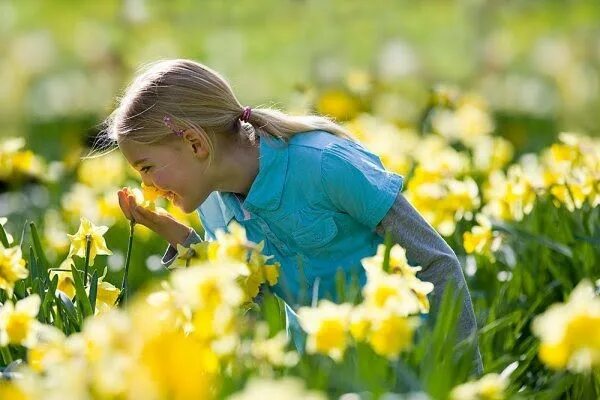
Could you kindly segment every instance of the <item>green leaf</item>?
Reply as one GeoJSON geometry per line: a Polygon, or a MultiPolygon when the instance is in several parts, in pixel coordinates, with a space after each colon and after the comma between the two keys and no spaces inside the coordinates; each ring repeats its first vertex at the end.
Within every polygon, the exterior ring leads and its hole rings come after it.
{"type": "Polygon", "coordinates": [[[28,264],[29,269],[28,284],[30,287],[33,281],[38,275],[37,271],[38,267],[37,259],[35,255],[34,249],[30,246],[29,266],[28,264]]]}
{"type": "Polygon", "coordinates": [[[92,312],[93,315],[95,312],[95,307],[97,295],[97,291],[98,281],[99,280],[97,270],[94,270],[90,282],[90,291],[89,298],[91,306],[92,312]]]}
{"type": "Polygon", "coordinates": [[[0,241],[5,248],[11,247],[8,241],[8,238],[3,226],[0,223],[0,241]]]}
{"type": "MultiPolygon", "coordinates": [[[[78,329],[81,325],[79,315],[74,305],[70,299],[64,293],[59,291],[59,296],[60,301],[56,302],[58,307],[64,314],[63,323],[68,326],[71,322],[78,329]]],[[[65,331],[66,334],[70,333],[65,331]]]]}
{"type": "Polygon", "coordinates": [[[44,320],[41,322],[48,323],[50,320],[50,310],[55,297],[55,294],[58,283],[58,276],[55,276],[50,283],[49,287],[47,289],[42,301],[41,310],[40,314],[41,314],[44,320]]]}
{"type": "Polygon", "coordinates": [[[544,236],[538,234],[534,234],[518,228],[510,224],[503,222],[495,221],[492,225],[492,229],[505,232],[510,234],[514,236],[533,241],[543,245],[553,250],[570,258],[574,257],[573,256],[571,249],[565,245],[552,240],[544,236]]]}
{"type": "Polygon", "coordinates": [[[81,307],[82,317],[85,318],[93,315],[91,304],[84,287],[82,277],[81,279],[80,271],[77,270],[74,265],[71,266],[74,284],[76,291],[76,297],[78,305],[81,307]]]}
{"type": "Polygon", "coordinates": [[[37,230],[34,223],[32,221],[30,224],[30,229],[32,240],[36,255],[39,261],[41,268],[41,273],[42,279],[46,282],[49,280],[47,271],[49,267],[49,263],[43,251],[37,230]]]}

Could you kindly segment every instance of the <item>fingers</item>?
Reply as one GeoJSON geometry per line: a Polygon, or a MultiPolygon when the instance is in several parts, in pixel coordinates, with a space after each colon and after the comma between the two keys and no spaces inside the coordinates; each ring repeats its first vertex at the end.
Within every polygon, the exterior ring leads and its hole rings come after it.
{"type": "Polygon", "coordinates": [[[158,222],[156,214],[148,210],[143,207],[138,205],[134,205],[131,209],[132,215],[136,222],[146,226],[151,229],[155,229],[158,222]]]}
{"type": "Polygon", "coordinates": [[[118,191],[118,195],[119,205],[126,218],[130,220],[132,219],[132,216],[129,203],[127,192],[126,193],[126,188],[125,188],[118,191]]]}

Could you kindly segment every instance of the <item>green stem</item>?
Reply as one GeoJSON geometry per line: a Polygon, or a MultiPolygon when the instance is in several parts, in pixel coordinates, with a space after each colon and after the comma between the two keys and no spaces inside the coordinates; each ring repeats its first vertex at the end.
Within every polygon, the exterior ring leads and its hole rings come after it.
{"type": "Polygon", "coordinates": [[[127,256],[126,254],[125,269],[124,274],[121,286],[121,292],[118,300],[123,299],[123,303],[127,301],[128,279],[128,274],[131,256],[133,240],[134,235],[135,221],[132,220],[130,223],[130,233],[128,241],[127,256]]]}
{"type": "Polygon", "coordinates": [[[87,285],[88,270],[89,264],[90,255],[91,243],[91,236],[87,234],[86,239],[86,243],[85,264],[83,281],[84,287],[87,285]]]}
{"type": "Polygon", "coordinates": [[[391,233],[388,229],[387,231],[386,229],[384,239],[384,244],[385,248],[384,255],[383,265],[382,267],[384,272],[389,272],[390,268],[390,256],[391,250],[392,244],[393,246],[391,233]]]}
{"type": "Polygon", "coordinates": [[[8,347],[4,346],[2,347],[0,347],[0,352],[4,361],[6,365],[10,364],[13,360],[12,356],[8,347]]]}

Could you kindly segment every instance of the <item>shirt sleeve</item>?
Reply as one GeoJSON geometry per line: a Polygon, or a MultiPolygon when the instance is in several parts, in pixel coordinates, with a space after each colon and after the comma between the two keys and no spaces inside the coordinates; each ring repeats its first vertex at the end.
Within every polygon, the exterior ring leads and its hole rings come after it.
{"type": "Polygon", "coordinates": [[[324,191],[334,207],[348,214],[373,230],[385,215],[392,205],[403,184],[403,178],[385,169],[379,158],[356,143],[349,141],[343,144],[334,143],[324,149],[321,156],[321,177],[324,191]]]}
{"type": "Polygon", "coordinates": [[[460,263],[453,250],[438,233],[407,200],[402,194],[398,194],[393,206],[385,216],[375,231],[384,238],[386,230],[390,232],[393,242],[401,245],[406,251],[406,255],[410,264],[422,266],[422,270],[417,273],[417,278],[434,284],[434,289],[431,295],[432,310],[438,309],[444,292],[448,284],[452,283],[463,294],[461,309],[457,323],[457,341],[473,338],[476,347],[474,353],[474,371],[480,374],[483,370],[481,356],[477,347],[477,325],[470,295],[460,263]]]}
{"type": "MultiPolygon", "coordinates": [[[[161,260],[161,264],[167,268],[172,264],[175,259],[177,255],[177,249],[170,244],[169,244],[161,260]]],[[[202,240],[198,234],[192,229],[186,238],[183,244],[184,247],[188,247],[192,244],[201,242],[202,240]]]]}

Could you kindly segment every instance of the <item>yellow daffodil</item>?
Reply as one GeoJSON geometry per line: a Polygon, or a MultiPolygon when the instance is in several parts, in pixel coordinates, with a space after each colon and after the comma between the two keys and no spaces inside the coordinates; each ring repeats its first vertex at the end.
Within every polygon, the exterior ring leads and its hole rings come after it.
{"type": "Polygon", "coordinates": [[[498,374],[492,373],[483,376],[483,377],[476,381],[469,382],[459,385],[452,390],[450,397],[453,400],[501,400],[505,399],[505,391],[508,385],[507,379],[498,374]]]}
{"type": "Polygon", "coordinates": [[[0,399],[21,400],[28,400],[28,396],[26,392],[19,386],[21,382],[17,381],[13,381],[1,379],[0,382],[0,399]]]}
{"type": "Polygon", "coordinates": [[[370,321],[370,326],[367,334],[366,339],[376,353],[392,360],[397,359],[400,353],[409,348],[412,344],[414,331],[418,325],[418,317],[409,317],[397,313],[392,310],[377,309],[373,311],[370,321]]]}
{"type": "Polygon", "coordinates": [[[209,242],[202,242],[192,245],[188,248],[177,245],[178,255],[171,268],[188,266],[194,263],[207,261],[215,263],[224,262],[245,263],[248,272],[238,275],[238,282],[246,294],[246,301],[252,300],[258,293],[261,284],[267,283],[271,286],[276,284],[279,276],[280,264],[277,262],[267,263],[273,256],[263,256],[264,240],[257,244],[249,241],[246,237],[245,229],[239,224],[234,221],[229,226],[229,233],[221,230],[216,231],[217,240],[209,242]]]}
{"type": "Polygon", "coordinates": [[[161,197],[166,198],[166,197],[168,193],[155,187],[156,186],[149,186],[145,185],[142,181],[141,185],[143,197],[146,200],[151,202],[155,202],[157,199],[161,197]]]}
{"type": "Polygon", "coordinates": [[[389,266],[390,274],[383,272],[383,264],[385,247],[382,243],[379,247],[375,256],[362,259],[361,261],[367,272],[367,283],[363,289],[365,303],[379,308],[390,307],[406,315],[422,312],[426,314],[429,310],[429,303],[427,295],[433,291],[433,284],[422,281],[416,277],[416,273],[421,270],[420,266],[414,267],[409,265],[404,248],[397,244],[390,249],[389,266]]]}
{"type": "Polygon", "coordinates": [[[26,347],[30,347],[34,345],[36,340],[36,329],[40,323],[36,319],[41,303],[40,298],[36,293],[18,301],[15,306],[9,299],[0,309],[0,346],[5,346],[8,344],[22,345],[26,347]]]}
{"type": "Polygon", "coordinates": [[[27,355],[27,361],[29,366],[36,372],[41,373],[67,360],[69,356],[68,350],[65,344],[66,337],[62,331],[52,325],[40,324],[37,333],[37,339],[34,345],[28,348],[27,355]]]}
{"type": "Polygon", "coordinates": [[[268,399],[303,400],[325,400],[327,397],[322,393],[314,391],[309,391],[305,388],[305,384],[298,378],[294,377],[285,377],[278,380],[268,379],[255,377],[250,379],[245,388],[240,392],[234,394],[227,399],[230,400],[243,400],[268,399]]]}
{"type": "Polygon", "coordinates": [[[342,358],[348,344],[349,319],[352,308],[351,304],[336,304],[326,300],[320,300],[317,307],[301,307],[298,311],[298,316],[301,327],[306,331],[308,335],[306,345],[306,349],[308,353],[318,353],[327,355],[339,362],[342,358]]]}
{"type": "Polygon", "coordinates": [[[352,118],[358,113],[358,103],[350,94],[340,90],[333,89],[323,92],[317,102],[316,107],[319,113],[329,116],[341,121],[347,120],[352,118]]]}
{"type": "Polygon", "coordinates": [[[492,226],[488,217],[482,214],[477,214],[476,219],[479,225],[473,227],[470,232],[463,232],[463,238],[465,251],[469,254],[475,253],[487,256],[492,262],[495,260],[494,252],[500,248],[501,242],[500,234],[492,231],[492,226]]]}
{"type": "Polygon", "coordinates": [[[180,294],[183,301],[188,304],[193,315],[192,322],[194,336],[202,340],[211,342],[223,337],[233,334],[233,318],[238,311],[245,298],[244,293],[237,281],[238,277],[248,273],[247,266],[242,263],[214,264],[208,263],[196,264],[189,268],[176,270],[171,276],[173,287],[180,294]]]}
{"type": "Polygon", "coordinates": [[[259,322],[255,329],[255,336],[250,343],[250,353],[252,357],[252,363],[261,362],[268,366],[283,367],[291,367],[297,364],[299,360],[299,355],[294,351],[285,351],[289,341],[286,331],[281,331],[271,338],[268,337],[268,327],[266,322],[259,322]]]}
{"type": "Polygon", "coordinates": [[[532,326],[532,331],[541,341],[539,352],[540,359],[549,367],[555,369],[568,369],[574,371],[588,371],[600,365],[600,297],[594,292],[594,288],[590,281],[584,280],[578,284],[569,297],[567,303],[554,304],[543,313],[534,319],[532,326]]]}
{"type": "Polygon", "coordinates": [[[219,364],[217,356],[207,345],[193,336],[174,332],[166,332],[147,339],[143,342],[136,368],[147,371],[151,380],[150,384],[156,387],[158,398],[189,399],[199,399],[212,398],[217,380],[217,375],[219,364]]]}
{"type": "Polygon", "coordinates": [[[115,307],[115,303],[120,293],[120,289],[119,289],[110,283],[103,280],[99,278],[97,289],[97,294],[95,306],[95,314],[100,314],[105,313],[115,307]]]}
{"type": "Polygon", "coordinates": [[[537,197],[536,191],[533,183],[529,177],[525,175],[520,165],[512,165],[508,170],[506,175],[501,171],[493,171],[489,176],[489,181],[485,186],[484,193],[487,203],[482,210],[483,213],[500,220],[513,220],[520,221],[532,211],[537,197]]]}
{"type": "Polygon", "coordinates": [[[96,255],[109,255],[113,253],[106,247],[105,239],[103,237],[109,227],[105,226],[96,226],[84,217],[81,217],[81,223],[75,235],[67,235],[71,241],[71,245],[69,253],[69,257],[73,256],[73,255],[84,258],[86,254],[87,238],[89,237],[91,242],[90,247],[89,262],[91,267],[93,265],[96,255]]]}
{"type": "Polygon", "coordinates": [[[26,263],[22,256],[21,249],[17,246],[8,248],[4,248],[0,243],[0,289],[4,289],[7,293],[9,298],[12,297],[15,283],[19,280],[27,278],[30,272],[25,267],[26,263]]]}
{"type": "MultiPolygon", "coordinates": [[[[66,294],[69,298],[73,298],[76,292],[74,284],[73,276],[71,271],[64,271],[50,270],[49,276],[52,281],[56,275],[58,278],[57,289],[66,294]]],[[[71,259],[70,258],[64,261],[71,261],[71,262],[63,262],[61,266],[67,266],[70,270],[72,262],[71,259]]]]}

